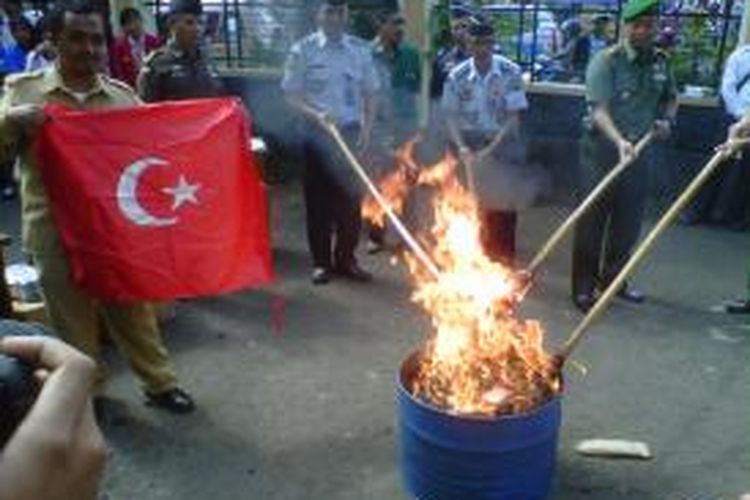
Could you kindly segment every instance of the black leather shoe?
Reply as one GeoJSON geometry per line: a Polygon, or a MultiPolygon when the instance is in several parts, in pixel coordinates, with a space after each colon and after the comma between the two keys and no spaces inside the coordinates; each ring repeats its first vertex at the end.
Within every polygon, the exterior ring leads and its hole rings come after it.
{"type": "Polygon", "coordinates": [[[185,414],[193,412],[195,408],[195,404],[191,396],[182,389],[176,387],[160,393],[152,393],[146,392],[146,405],[163,409],[175,414],[185,414]]]}
{"type": "Polygon", "coordinates": [[[382,252],[385,248],[384,243],[371,240],[367,244],[366,250],[369,255],[374,255],[382,252]]]}
{"type": "Polygon", "coordinates": [[[646,298],[644,293],[640,291],[634,289],[628,288],[624,288],[617,293],[617,296],[623,300],[631,303],[638,304],[645,302],[646,298]]]}
{"type": "Polygon", "coordinates": [[[320,267],[314,267],[311,277],[311,280],[314,285],[323,285],[329,283],[330,279],[330,275],[327,269],[320,267]]]}
{"type": "Polygon", "coordinates": [[[726,313],[731,314],[750,314],[750,299],[743,300],[734,300],[725,302],[723,306],[726,313]]]}
{"type": "Polygon", "coordinates": [[[108,408],[108,402],[106,398],[102,396],[94,396],[92,399],[93,410],[96,421],[99,425],[103,425],[107,423],[110,415],[110,412],[108,408]]]}
{"type": "Polygon", "coordinates": [[[588,312],[593,306],[596,302],[596,297],[592,294],[588,293],[583,293],[575,296],[573,300],[576,307],[584,314],[588,312]]]}
{"type": "Polygon", "coordinates": [[[360,282],[370,282],[373,278],[372,274],[364,270],[357,263],[353,263],[346,266],[337,266],[333,269],[336,274],[353,281],[360,282]]]}

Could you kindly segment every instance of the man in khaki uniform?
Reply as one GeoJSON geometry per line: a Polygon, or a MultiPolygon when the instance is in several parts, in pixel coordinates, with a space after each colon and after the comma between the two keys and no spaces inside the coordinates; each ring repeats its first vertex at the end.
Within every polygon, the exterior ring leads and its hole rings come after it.
{"type": "Polygon", "coordinates": [[[194,404],[189,395],[177,387],[177,379],[160,336],[152,307],[146,303],[118,304],[103,303],[88,296],[71,282],[68,264],[52,219],[40,173],[35,166],[31,145],[35,131],[45,120],[43,106],[48,103],[62,104],[77,109],[94,109],[135,106],[140,104],[138,97],[125,85],[98,73],[105,50],[104,20],[101,14],[83,0],[67,2],[54,14],[52,30],[59,57],[57,64],[44,70],[20,75],[9,79],[0,106],[0,154],[5,155],[15,146],[20,146],[23,240],[25,249],[39,268],[44,297],[50,323],[64,339],[95,359],[99,356],[99,329],[100,319],[143,383],[148,403],[176,413],[186,413],[193,410],[194,404]]]}

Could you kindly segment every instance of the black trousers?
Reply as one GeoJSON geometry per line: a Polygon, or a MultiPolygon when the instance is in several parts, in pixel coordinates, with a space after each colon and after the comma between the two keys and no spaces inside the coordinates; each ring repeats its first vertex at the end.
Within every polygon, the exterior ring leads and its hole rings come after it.
{"type": "Polygon", "coordinates": [[[481,233],[482,244],[486,254],[491,260],[502,263],[511,267],[514,263],[516,248],[516,231],[518,215],[516,211],[481,209],[482,228],[481,233]]]}
{"type": "MultiPolygon", "coordinates": [[[[316,131],[309,134],[303,145],[305,168],[303,181],[306,212],[307,238],[314,266],[329,269],[335,266],[345,267],[355,263],[355,252],[358,242],[362,224],[360,209],[361,192],[348,165],[333,141],[321,132],[316,131]]],[[[359,126],[341,128],[342,135],[350,145],[354,145],[359,133],[359,126]]]]}
{"type": "MultiPolygon", "coordinates": [[[[572,296],[592,293],[597,288],[604,289],[614,279],[631,256],[631,251],[639,238],[645,206],[646,188],[649,164],[653,161],[651,150],[646,150],[643,154],[580,219],[574,230],[572,273],[572,296]]],[[[618,152],[605,138],[583,138],[581,144],[581,158],[577,196],[579,201],[583,200],[618,161],[618,152]]]]}
{"type": "MultiPolygon", "coordinates": [[[[729,225],[746,223],[750,221],[750,151],[744,150],[740,158],[722,168],[713,176],[707,182],[686,214],[687,219],[696,222],[710,222],[729,225]]],[[[723,122],[723,131],[737,119],[726,115],[723,122]]]]}

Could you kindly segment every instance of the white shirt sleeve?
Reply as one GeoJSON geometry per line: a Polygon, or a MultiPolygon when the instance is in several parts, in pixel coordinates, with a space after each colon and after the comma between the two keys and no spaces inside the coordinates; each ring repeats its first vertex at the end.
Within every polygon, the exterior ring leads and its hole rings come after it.
{"type": "Polygon", "coordinates": [[[364,66],[363,85],[363,90],[365,94],[371,95],[379,91],[381,86],[377,68],[371,53],[368,49],[362,51],[364,60],[363,62],[364,66]]]}
{"type": "Polygon", "coordinates": [[[458,92],[456,82],[452,75],[449,75],[444,87],[444,90],[441,101],[441,107],[446,114],[451,115],[456,115],[459,111],[459,103],[458,92]]]}
{"type": "Polygon", "coordinates": [[[727,112],[736,118],[740,118],[743,114],[741,102],[737,87],[740,78],[745,78],[738,74],[738,69],[740,59],[736,51],[729,58],[726,64],[721,83],[721,95],[724,102],[727,112]]]}
{"type": "Polygon", "coordinates": [[[507,92],[505,96],[506,110],[513,112],[521,111],[528,108],[528,103],[525,92],[523,88],[523,83],[520,70],[514,69],[513,73],[508,77],[507,84],[507,92]]]}
{"type": "Polygon", "coordinates": [[[298,43],[293,46],[290,51],[285,63],[283,76],[281,84],[281,88],[288,93],[301,93],[304,89],[304,63],[302,55],[301,44],[298,43]]]}

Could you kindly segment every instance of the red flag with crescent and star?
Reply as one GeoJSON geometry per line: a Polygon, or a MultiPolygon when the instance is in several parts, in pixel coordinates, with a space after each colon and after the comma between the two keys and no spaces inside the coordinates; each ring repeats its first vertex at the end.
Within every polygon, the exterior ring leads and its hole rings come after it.
{"type": "Polygon", "coordinates": [[[52,216],[67,254],[74,282],[94,297],[117,302],[160,300],[219,294],[269,283],[273,278],[265,191],[249,148],[251,123],[239,100],[224,98],[152,104],[124,109],[79,111],[51,105],[44,108],[48,118],[38,135],[35,150],[52,211],[52,216]]]}

